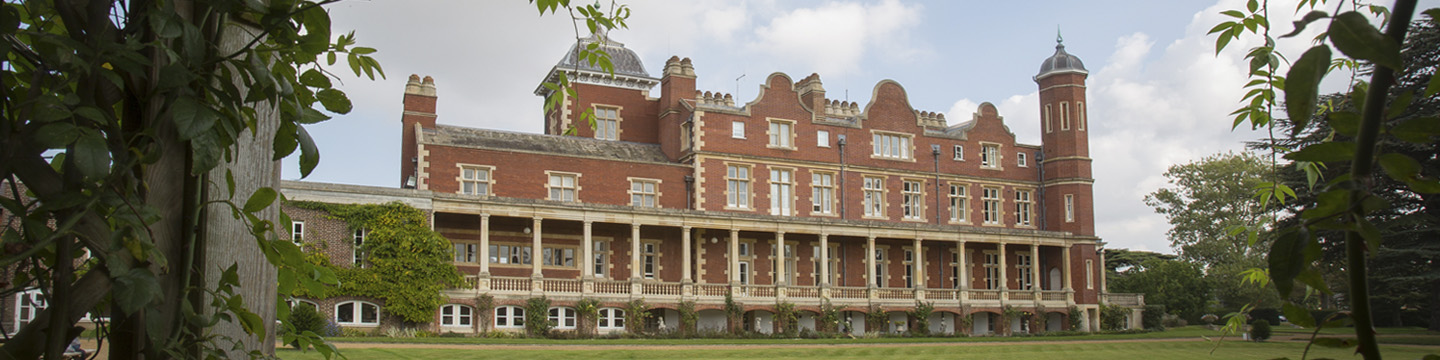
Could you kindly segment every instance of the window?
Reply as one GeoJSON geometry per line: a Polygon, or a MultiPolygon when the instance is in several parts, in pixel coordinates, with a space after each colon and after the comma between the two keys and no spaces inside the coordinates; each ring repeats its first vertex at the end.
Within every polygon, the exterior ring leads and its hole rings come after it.
{"type": "Polygon", "coordinates": [[[638,179],[632,178],[630,191],[631,199],[631,206],[642,207],[658,207],[658,200],[657,202],[659,180],[645,179],[638,179]]]}
{"type": "Polygon", "coordinates": [[[462,165],[460,180],[462,194],[487,196],[491,194],[491,173],[493,167],[472,166],[462,165]]]}
{"type": "Polygon", "coordinates": [[[303,243],[305,225],[305,221],[291,221],[292,229],[292,237],[291,239],[294,244],[299,245],[303,243]]]}
{"type": "Polygon", "coordinates": [[[961,280],[959,273],[961,267],[960,262],[961,254],[952,249],[950,253],[952,257],[950,264],[951,273],[950,277],[952,288],[957,289],[961,288],[961,280]]]}
{"type": "Polygon", "coordinates": [[[558,248],[542,247],[542,266],[564,267],[575,268],[575,248],[558,248]]]}
{"type": "Polygon", "coordinates": [[[986,289],[999,289],[1000,274],[999,255],[998,253],[991,251],[984,251],[984,261],[983,265],[985,272],[986,289]]]}
{"type": "Polygon", "coordinates": [[[812,182],[811,186],[812,192],[812,212],[819,214],[834,214],[835,189],[834,174],[830,173],[812,173],[812,182]]]}
{"type": "Polygon", "coordinates": [[[839,282],[840,275],[839,258],[835,256],[838,251],[838,245],[831,245],[830,249],[827,249],[828,253],[830,279],[826,279],[821,279],[821,251],[819,246],[812,246],[812,279],[815,279],[815,285],[818,285],[825,280],[830,284],[835,285],[841,284],[839,282]]]}
{"type": "Polygon", "coordinates": [[[794,123],[789,121],[777,120],[770,120],[768,136],[769,136],[769,147],[773,148],[794,149],[793,138],[793,131],[794,123]]]}
{"type": "Polygon", "coordinates": [[[1085,130],[1086,115],[1083,102],[1076,102],[1076,109],[1075,113],[1076,117],[1077,129],[1081,131],[1085,130]]]}
{"type": "Polygon", "coordinates": [[[770,189],[771,215],[784,216],[788,216],[792,215],[794,193],[793,192],[793,171],[788,169],[772,169],[770,171],[770,189]]]}
{"type": "Polygon", "coordinates": [[[1027,154],[1023,152],[1019,152],[1018,154],[1017,152],[1017,166],[1022,167],[1026,167],[1028,166],[1027,161],[1027,154]]]}
{"type": "Polygon", "coordinates": [[[727,207],[739,209],[749,209],[750,170],[750,166],[734,165],[729,165],[727,168],[727,207]]]}
{"type": "Polygon", "coordinates": [[[906,288],[915,288],[914,279],[915,266],[914,259],[914,251],[908,249],[904,251],[905,260],[904,267],[905,271],[904,280],[906,288]]]}
{"type": "Polygon", "coordinates": [[[902,196],[902,200],[903,218],[913,220],[923,220],[923,206],[924,202],[923,195],[923,183],[919,181],[911,181],[907,180],[903,181],[902,196]]]}
{"type": "Polygon", "coordinates": [[[864,177],[862,187],[864,196],[863,203],[865,216],[874,217],[884,217],[883,207],[884,203],[884,179],[875,177],[864,177]]]}
{"type": "Polygon", "coordinates": [[[1086,288],[1093,290],[1094,288],[1094,264],[1092,259],[1086,259],[1086,288]]]}
{"type": "Polygon", "coordinates": [[[495,308],[495,313],[494,320],[496,328],[519,328],[524,326],[525,318],[525,309],[515,306],[500,306],[495,308]]]}
{"type": "Polygon", "coordinates": [[[593,273],[596,278],[603,278],[607,275],[609,252],[608,242],[596,241],[593,244],[593,273]]]}
{"type": "Polygon", "coordinates": [[[1059,107],[1060,111],[1059,118],[1060,116],[1060,127],[1062,131],[1070,129],[1069,106],[1068,102],[1061,102],[1059,107]]]}
{"type": "Polygon", "coordinates": [[[577,201],[577,193],[578,189],[577,182],[578,174],[568,173],[557,173],[547,172],[549,175],[549,181],[547,186],[549,190],[549,200],[569,202],[577,201]]]}
{"type": "Polygon", "coordinates": [[[379,325],[379,315],[378,306],[371,303],[360,301],[348,301],[337,304],[336,309],[336,322],[342,325],[379,325]]]}
{"type": "Polygon", "coordinates": [[[887,263],[885,254],[887,249],[881,248],[876,248],[874,255],[874,267],[875,279],[870,280],[877,287],[885,287],[884,285],[886,263],[887,263]]]}
{"type": "Polygon", "coordinates": [[[981,158],[981,168],[987,168],[998,169],[1000,166],[999,145],[991,144],[982,145],[981,158]]]}
{"type": "Polygon", "coordinates": [[[1045,131],[1047,133],[1053,132],[1051,113],[1052,108],[1052,104],[1046,104],[1044,107],[1042,116],[1044,121],[1045,131]]]}
{"type": "Polygon", "coordinates": [[[984,187],[982,190],[982,214],[984,223],[988,225],[993,225],[1000,224],[1002,218],[1000,211],[1001,205],[1000,192],[1000,188],[984,187]]]}
{"type": "Polygon", "coordinates": [[[949,197],[950,201],[949,210],[952,222],[963,223],[968,222],[968,212],[969,208],[968,201],[968,193],[966,185],[955,185],[951,184],[949,191],[949,197]]]}
{"type": "Polygon", "coordinates": [[[964,161],[964,149],[963,145],[953,145],[953,160],[958,161],[964,161]]]}
{"type": "Polygon", "coordinates": [[[354,230],[353,238],[352,257],[352,264],[356,267],[364,267],[365,259],[367,253],[364,249],[365,238],[367,234],[367,230],[363,228],[354,230]]]}
{"type": "Polygon", "coordinates": [[[1032,191],[1028,190],[1016,190],[1016,225],[1021,226],[1032,226],[1032,205],[1033,207],[1032,191]]]}
{"type": "Polygon", "coordinates": [[[1075,217],[1074,194],[1067,194],[1064,196],[1065,218],[1065,222],[1075,222],[1075,217]]]}
{"type": "Polygon", "coordinates": [[[738,282],[743,285],[749,284],[750,265],[750,261],[740,261],[738,264],[738,282]]]}
{"type": "MultiPolygon", "coordinates": [[[[454,262],[461,263],[476,263],[476,253],[478,250],[478,245],[471,243],[454,243],[454,262]]],[[[490,256],[494,259],[495,254],[491,252],[490,256]]],[[[491,251],[494,251],[495,246],[491,246],[491,251]]]]}
{"type": "Polygon", "coordinates": [[[911,160],[911,136],[902,134],[892,133],[882,133],[876,132],[872,136],[873,157],[889,159],[904,160],[911,160]]]}
{"type": "Polygon", "coordinates": [[[654,243],[644,243],[642,246],[641,256],[642,260],[642,273],[645,278],[653,279],[656,278],[658,253],[657,249],[658,245],[654,243]]]}
{"type": "Polygon", "coordinates": [[[577,313],[576,309],[567,307],[553,307],[548,310],[549,314],[548,319],[553,326],[558,329],[576,329],[577,313]]]}
{"type": "Polygon", "coordinates": [[[750,256],[750,250],[749,243],[739,243],[738,246],[739,256],[750,256]]]}
{"type": "Polygon", "coordinates": [[[625,327],[625,319],[624,310],[616,308],[604,308],[599,309],[598,324],[598,328],[602,330],[623,330],[625,327]]]}
{"type": "MultiPolygon", "coordinates": [[[[795,284],[795,279],[797,262],[795,255],[794,245],[786,244],[784,247],[785,250],[783,258],[785,261],[785,270],[784,274],[779,274],[777,277],[784,280],[789,284],[795,284]]],[[[777,269],[776,259],[781,257],[772,255],[772,269],[777,269]]],[[[771,254],[777,254],[775,246],[771,245],[771,254]]]]}
{"type": "Polygon", "coordinates": [[[1019,290],[1033,290],[1035,285],[1033,282],[1034,268],[1033,258],[1031,254],[1027,252],[1016,252],[1016,265],[1019,286],[1019,290]]]}
{"type": "Polygon", "coordinates": [[[595,138],[603,140],[618,140],[618,127],[619,117],[617,108],[601,107],[597,106],[594,111],[595,119],[595,138]]]}
{"type": "Polygon", "coordinates": [[[740,121],[732,121],[732,138],[739,139],[745,139],[745,123],[740,121]]]}
{"type": "Polygon", "coordinates": [[[48,307],[48,303],[43,293],[38,289],[33,289],[16,293],[16,326],[9,331],[16,332],[22,327],[35,320],[40,311],[48,307]]]}
{"type": "Polygon", "coordinates": [[[441,319],[440,321],[442,326],[457,326],[468,327],[472,325],[472,314],[473,310],[470,306],[455,304],[441,306],[441,319]]]}
{"type": "Polygon", "coordinates": [[[532,257],[532,248],[528,245],[516,245],[492,244],[488,247],[491,264],[503,264],[526,265],[532,264],[531,255],[532,257]]]}
{"type": "Polygon", "coordinates": [[[828,148],[832,146],[830,146],[829,137],[830,134],[828,130],[817,130],[817,146],[820,147],[828,148]]]}

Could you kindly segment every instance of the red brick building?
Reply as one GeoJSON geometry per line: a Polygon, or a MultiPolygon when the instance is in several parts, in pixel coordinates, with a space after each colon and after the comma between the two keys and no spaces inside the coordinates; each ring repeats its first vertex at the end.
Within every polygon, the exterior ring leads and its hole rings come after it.
{"type": "MultiPolygon", "coordinates": [[[[1095,236],[1091,168],[1087,138],[1085,67],[1060,45],[1034,78],[1041,92],[1042,144],[1018,144],[993,104],[985,103],[968,119],[951,123],[941,114],[912,108],[902,85],[888,80],[876,84],[869,104],[830,100],[818,74],[797,80],[783,73],[772,73],[749,102],[696,88],[697,71],[690,59],[670,58],[654,78],[624,44],[592,37],[574,46],[600,42],[615,64],[614,76],[576,60],[573,49],[546,75],[546,82],[567,75],[579,94],[545,116],[544,135],[458,127],[436,123],[441,116],[471,116],[475,114],[436,114],[438,91],[432,79],[412,75],[404,93],[400,189],[287,182],[289,199],[334,202],[405,201],[433,213],[433,227],[454,243],[456,266],[467,275],[469,286],[446,292],[452,301],[435,316],[440,331],[475,331],[474,297],[488,293],[497,299],[491,322],[497,329],[518,328],[524,300],[544,294],[557,306],[547,315],[563,329],[575,326],[573,304],[583,298],[602,300],[601,331],[625,328],[617,313],[631,299],[644,299],[658,315],[649,328],[677,328],[679,302],[696,301],[702,330],[724,326],[723,301],[727,293],[745,307],[745,327],[768,332],[776,303],[796,303],[802,328],[814,328],[817,310],[825,301],[843,309],[851,330],[865,330],[864,314],[876,306],[891,315],[885,331],[899,331],[910,322],[903,313],[922,301],[934,304],[933,332],[994,333],[1005,306],[1025,311],[1024,319],[1011,319],[1014,332],[1068,329],[1070,311],[1081,311],[1081,329],[1096,329],[1101,301],[1137,307],[1144,302],[1137,294],[1106,294],[1100,239],[1095,236]],[[594,112],[595,126],[581,120],[584,112],[594,112]],[[972,313],[971,329],[956,329],[972,313]]],[[[290,210],[307,241],[327,241],[334,261],[347,264],[360,233],[345,229],[318,231],[321,215],[290,210]]],[[[377,326],[382,302],[334,298],[319,305],[353,326],[377,326]]]]}

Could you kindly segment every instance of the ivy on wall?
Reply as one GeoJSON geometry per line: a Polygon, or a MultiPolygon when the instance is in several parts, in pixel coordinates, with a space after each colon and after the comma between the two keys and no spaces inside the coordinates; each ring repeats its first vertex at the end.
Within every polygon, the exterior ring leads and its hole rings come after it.
{"type": "Polygon", "coordinates": [[[461,285],[464,279],[452,263],[453,256],[451,243],[429,227],[426,212],[398,202],[383,204],[338,204],[302,201],[287,201],[289,206],[326,212],[328,218],[344,221],[353,229],[367,229],[362,249],[366,254],[364,267],[335,266],[320,249],[306,246],[307,259],[316,264],[329,267],[337,274],[340,284],[319,295],[299,288],[293,295],[320,298],[339,296],[357,296],[383,299],[385,313],[412,323],[428,323],[433,321],[436,311],[447,300],[440,291],[461,285]]]}

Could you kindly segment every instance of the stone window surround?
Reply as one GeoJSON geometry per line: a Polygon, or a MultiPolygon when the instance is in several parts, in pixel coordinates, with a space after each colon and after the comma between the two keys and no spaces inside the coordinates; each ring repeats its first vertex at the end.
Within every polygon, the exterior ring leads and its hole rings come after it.
{"type": "Polygon", "coordinates": [[[796,150],[797,131],[797,122],[793,120],[782,119],[778,118],[767,118],[767,126],[766,130],[767,140],[767,148],[785,150],[796,150]],[[789,145],[769,143],[769,139],[773,136],[772,131],[775,127],[775,124],[779,124],[788,125],[789,130],[788,133],[789,137],[788,141],[784,141],[789,145]]]}
{"type": "Polygon", "coordinates": [[[494,196],[494,191],[496,183],[495,176],[496,167],[491,165],[486,165],[463,163],[454,163],[458,170],[455,179],[457,183],[456,193],[464,194],[464,183],[467,181],[476,181],[474,180],[468,180],[463,178],[464,172],[467,168],[475,169],[479,170],[482,169],[488,172],[486,183],[488,183],[485,194],[473,194],[481,196],[494,196]]]}
{"type": "Polygon", "coordinates": [[[551,198],[550,195],[552,187],[550,179],[555,176],[569,176],[573,178],[574,184],[574,197],[572,201],[566,201],[569,202],[582,203],[580,195],[583,187],[580,183],[580,180],[583,174],[574,172],[566,172],[562,171],[546,170],[544,184],[546,191],[546,200],[557,201],[564,201],[551,198]]]}
{"type": "Polygon", "coordinates": [[[603,140],[618,141],[623,133],[623,127],[621,126],[623,122],[623,106],[604,104],[592,104],[592,108],[595,112],[597,129],[595,129],[593,136],[597,139],[603,140]],[[616,115],[614,119],[615,123],[615,133],[613,139],[599,137],[600,133],[599,129],[601,118],[598,111],[602,109],[614,110],[616,115]]]}

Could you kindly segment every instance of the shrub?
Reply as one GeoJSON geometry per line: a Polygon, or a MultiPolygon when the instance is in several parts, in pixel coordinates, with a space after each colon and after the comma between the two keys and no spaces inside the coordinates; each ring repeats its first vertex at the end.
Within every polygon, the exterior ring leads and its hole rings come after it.
{"type": "Polygon", "coordinates": [[[1144,307],[1142,314],[1142,327],[1145,329],[1164,330],[1167,326],[1164,321],[1169,314],[1165,314],[1165,305],[1152,304],[1144,307]]]}
{"type": "Polygon", "coordinates": [[[871,304],[865,317],[867,333],[882,333],[887,330],[886,325],[888,321],[888,316],[878,304],[871,304]]]}
{"type": "Polygon", "coordinates": [[[1177,315],[1170,314],[1166,314],[1162,317],[1161,321],[1162,327],[1155,329],[1163,331],[1166,328],[1174,328],[1183,327],[1188,325],[1189,322],[1177,315]]]}
{"type": "Polygon", "coordinates": [[[625,310],[626,330],[632,334],[641,334],[645,329],[647,321],[650,315],[649,310],[649,306],[641,299],[636,299],[627,303],[625,310]]]}
{"type": "Polygon", "coordinates": [[[818,332],[825,333],[833,333],[840,330],[839,323],[841,321],[840,314],[837,308],[830,303],[828,299],[821,304],[816,326],[818,332]]]}
{"type": "MultiPolygon", "coordinates": [[[[307,331],[323,336],[325,333],[328,322],[318,314],[314,307],[301,305],[303,306],[296,306],[292,309],[289,317],[289,321],[294,327],[296,335],[300,335],[307,331]]],[[[300,345],[298,340],[290,344],[299,350],[300,345]]]]}
{"type": "Polygon", "coordinates": [[[487,294],[478,295],[474,300],[477,314],[480,318],[478,319],[479,329],[482,334],[490,331],[493,323],[492,318],[494,311],[494,296],[487,294]]]}
{"type": "Polygon", "coordinates": [[[322,336],[329,337],[335,337],[342,336],[343,332],[343,328],[339,326],[339,324],[331,320],[326,320],[326,324],[324,328],[322,336]]]}
{"type": "Polygon", "coordinates": [[[1220,319],[1216,314],[1204,314],[1200,319],[1203,324],[1208,326],[1213,324],[1220,319]]]}
{"type": "Polygon", "coordinates": [[[1260,319],[1265,320],[1271,324],[1269,325],[1279,325],[1280,323],[1279,319],[1280,313],[1279,309],[1269,308],[1262,308],[1258,309],[1255,309],[1250,312],[1251,319],[1260,319]]]}
{"type": "Polygon", "coordinates": [[[582,336],[594,336],[595,327],[597,326],[598,314],[600,303],[597,299],[585,298],[576,303],[577,319],[577,335],[582,336]]]}
{"type": "Polygon", "coordinates": [[[788,302],[778,302],[775,306],[775,312],[773,320],[776,334],[788,337],[793,337],[798,327],[797,314],[795,304],[788,302]]]}
{"type": "Polygon", "coordinates": [[[1068,310],[1069,330],[1074,331],[1081,331],[1081,324],[1083,320],[1083,312],[1076,306],[1070,306],[1068,310]]]}
{"type": "Polygon", "coordinates": [[[736,303],[730,293],[726,293],[724,300],[724,309],[727,319],[727,327],[731,334],[737,335],[743,333],[743,308],[737,303],[736,303]]]}
{"type": "Polygon", "coordinates": [[[1101,306],[1101,329],[1107,331],[1124,330],[1126,321],[1126,314],[1130,312],[1128,308],[1117,306],[1102,305],[1101,306]]]}
{"type": "Polygon", "coordinates": [[[919,336],[930,336],[929,319],[934,310],[933,303],[930,303],[917,301],[915,307],[906,313],[909,317],[914,319],[909,327],[910,333],[919,336]]]}
{"type": "Polygon", "coordinates": [[[1255,319],[1251,324],[1250,336],[1252,340],[1257,342],[1267,340],[1272,334],[1271,326],[1270,322],[1264,319],[1255,319]]]}
{"type": "Polygon", "coordinates": [[[543,337],[556,325],[551,323],[548,316],[551,303],[546,297],[542,296],[528,299],[525,305],[526,314],[525,321],[525,329],[527,334],[534,337],[543,337]]]}
{"type": "Polygon", "coordinates": [[[461,338],[465,337],[465,334],[453,332],[452,331],[448,331],[437,335],[437,337],[444,338],[461,338]]]}
{"type": "Polygon", "coordinates": [[[698,320],[698,312],[695,308],[695,302],[689,300],[680,302],[677,311],[680,317],[679,321],[680,329],[678,329],[678,333],[683,337],[693,335],[696,331],[698,320]]]}

